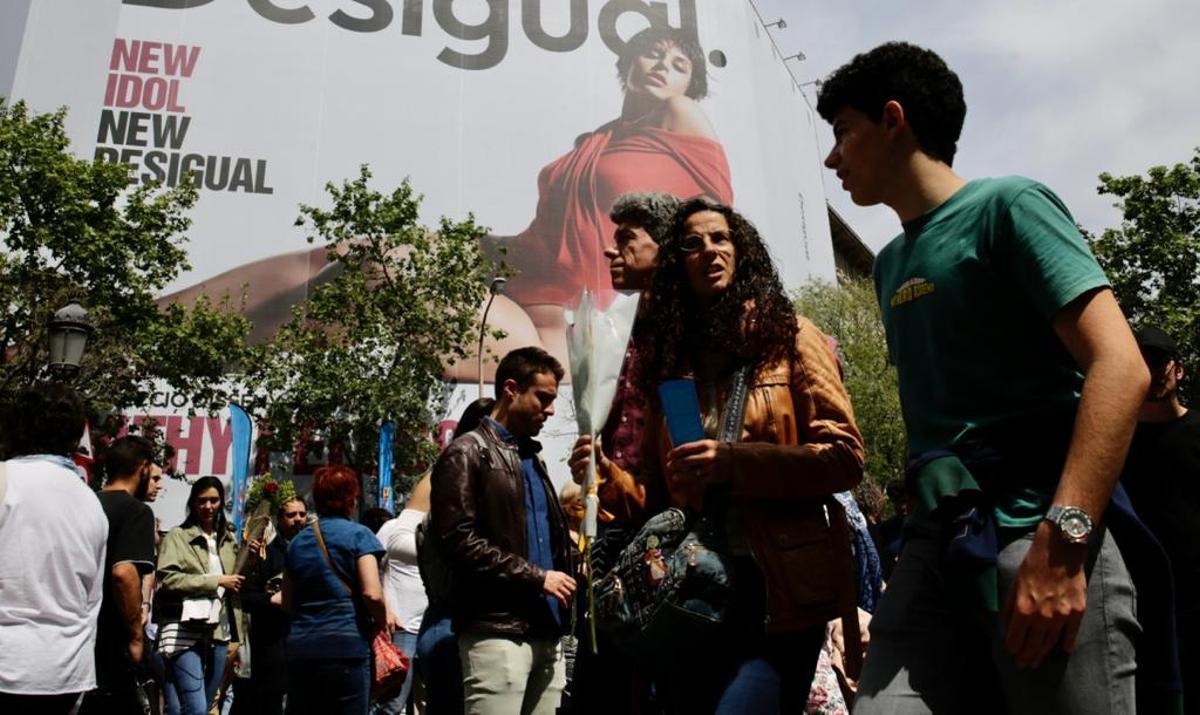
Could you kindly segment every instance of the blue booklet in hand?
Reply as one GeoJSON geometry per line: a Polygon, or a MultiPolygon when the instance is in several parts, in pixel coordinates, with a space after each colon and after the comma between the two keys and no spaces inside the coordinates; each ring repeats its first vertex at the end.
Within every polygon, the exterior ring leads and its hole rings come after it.
{"type": "Polygon", "coordinates": [[[705,434],[701,420],[699,400],[694,381],[690,379],[677,379],[661,383],[658,390],[673,447],[705,439],[705,434]]]}

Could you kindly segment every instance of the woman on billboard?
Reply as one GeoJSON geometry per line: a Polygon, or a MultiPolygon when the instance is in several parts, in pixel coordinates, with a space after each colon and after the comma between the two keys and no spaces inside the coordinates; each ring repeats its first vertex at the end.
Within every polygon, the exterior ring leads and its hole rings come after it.
{"type": "Polygon", "coordinates": [[[625,96],[619,117],[576,139],[574,148],[542,169],[538,178],[539,199],[536,214],[528,229],[512,239],[497,241],[507,249],[502,258],[518,271],[504,291],[522,310],[508,302],[496,315],[493,326],[503,329],[525,325],[523,311],[533,322],[546,349],[563,358],[566,354],[562,306],[573,300],[582,288],[610,288],[609,269],[602,249],[611,242],[614,228],[608,213],[616,197],[628,192],[657,191],[686,198],[705,196],[729,205],[733,200],[729,168],[725,153],[698,101],[708,94],[707,69],[703,49],[678,29],[651,27],[632,37],[617,61],[618,76],[625,96]]]}

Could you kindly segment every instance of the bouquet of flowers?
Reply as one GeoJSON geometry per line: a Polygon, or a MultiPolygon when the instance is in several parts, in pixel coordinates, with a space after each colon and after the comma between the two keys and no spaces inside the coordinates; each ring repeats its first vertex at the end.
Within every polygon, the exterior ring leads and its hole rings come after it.
{"type": "Polygon", "coordinates": [[[272,513],[276,512],[284,504],[297,498],[295,487],[291,481],[277,481],[271,474],[263,474],[256,478],[248,491],[244,506],[244,514],[248,515],[245,521],[242,537],[242,544],[236,561],[234,573],[243,574],[251,555],[256,550],[250,547],[255,544],[260,552],[264,546],[261,542],[272,513]]]}

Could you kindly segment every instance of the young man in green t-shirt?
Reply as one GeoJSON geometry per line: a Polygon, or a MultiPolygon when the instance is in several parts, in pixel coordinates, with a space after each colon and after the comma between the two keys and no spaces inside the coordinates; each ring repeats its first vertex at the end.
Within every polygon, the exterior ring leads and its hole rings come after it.
{"type": "Polygon", "coordinates": [[[889,43],[856,57],[823,82],[817,110],[833,127],[835,144],[826,161],[858,205],[886,204],[896,212],[905,230],[877,256],[875,279],[891,357],[896,365],[911,456],[923,463],[946,454],[966,465],[963,490],[977,485],[997,544],[992,599],[1001,613],[965,603],[949,558],[953,529],[934,494],[946,484],[928,470],[913,470],[910,487],[929,501],[925,512],[942,531],[916,531],[910,518],[907,540],[875,619],[856,713],[977,712],[1131,712],[1134,706],[1134,602],[1127,569],[1101,522],[1124,459],[1149,376],[1108,283],[1060,200],[1047,187],[1019,177],[967,181],[951,169],[966,110],[960,80],[934,52],[903,43],[889,43]]]}

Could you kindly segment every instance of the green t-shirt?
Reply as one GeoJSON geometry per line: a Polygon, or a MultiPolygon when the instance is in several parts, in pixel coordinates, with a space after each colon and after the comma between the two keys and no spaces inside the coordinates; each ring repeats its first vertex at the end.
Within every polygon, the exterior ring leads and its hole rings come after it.
{"type": "MultiPolygon", "coordinates": [[[[940,206],[904,226],[904,232],[881,251],[875,265],[875,281],[891,358],[898,369],[901,403],[908,434],[910,457],[937,449],[965,448],[1020,434],[1036,439],[1041,425],[1061,423],[1075,413],[1084,377],[1051,326],[1057,312],[1077,297],[1108,282],[1061,201],[1045,186],[1021,177],[971,181],[940,206]]],[[[1000,526],[1025,527],[1036,524],[1048,506],[1054,483],[1000,485],[994,496],[1000,526]]],[[[1020,445],[996,444],[997,449],[1011,449],[1020,445]]]]}

